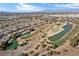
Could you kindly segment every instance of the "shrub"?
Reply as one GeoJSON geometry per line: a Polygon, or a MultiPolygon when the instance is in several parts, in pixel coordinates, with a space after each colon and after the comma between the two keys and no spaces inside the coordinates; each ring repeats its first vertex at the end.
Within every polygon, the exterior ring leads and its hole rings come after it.
{"type": "Polygon", "coordinates": [[[46,46],[46,44],[42,44],[42,47],[45,48],[46,46]]]}
{"type": "Polygon", "coordinates": [[[40,46],[41,45],[37,45],[35,49],[38,49],[40,46]]]}
{"type": "Polygon", "coordinates": [[[30,51],[30,54],[34,53],[34,51],[30,51]]]}
{"type": "Polygon", "coordinates": [[[29,54],[27,53],[23,53],[20,55],[25,56],[29,56],[29,54]]]}

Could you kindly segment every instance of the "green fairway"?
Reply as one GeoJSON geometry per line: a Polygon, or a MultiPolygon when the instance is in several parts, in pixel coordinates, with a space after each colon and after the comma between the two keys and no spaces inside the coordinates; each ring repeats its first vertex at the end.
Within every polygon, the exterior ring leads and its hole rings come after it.
{"type": "Polygon", "coordinates": [[[32,35],[30,34],[26,34],[22,35],[22,38],[26,38],[26,39],[30,37],[32,35]]]}
{"type": "Polygon", "coordinates": [[[53,47],[54,49],[58,47],[58,46],[63,44],[67,39],[61,39],[64,35],[72,29],[72,25],[70,24],[65,25],[63,28],[65,29],[63,31],[53,36],[47,38],[49,39],[49,40],[53,42],[53,47]]]}
{"type": "Polygon", "coordinates": [[[57,34],[53,36],[48,37],[48,39],[52,41],[56,41],[60,39],[62,38],[60,37],[63,37],[66,33],[70,31],[71,28],[72,30],[72,25],[70,24],[68,24],[63,27],[64,29],[64,30],[57,34]]]}
{"type": "Polygon", "coordinates": [[[54,49],[58,47],[58,46],[63,44],[66,40],[62,39],[64,40],[59,39],[61,40],[58,40],[54,42],[53,43],[53,47],[54,49]]]}

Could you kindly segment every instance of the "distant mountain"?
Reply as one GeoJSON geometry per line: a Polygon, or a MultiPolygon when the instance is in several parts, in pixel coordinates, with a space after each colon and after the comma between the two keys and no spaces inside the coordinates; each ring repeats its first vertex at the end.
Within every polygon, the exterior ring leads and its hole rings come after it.
{"type": "Polygon", "coordinates": [[[39,13],[39,14],[52,13],[63,13],[61,12],[66,13],[64,12],[68,13],[72,13],[73,12],[78,13],[79,11],[77,10],[78,11],[74,10],[71,10],[73,11],[69,10],[65,11],[66,10],[41,10],[43,11],[35,12],[10,12],[0,11],[0,15],[7,14],[5,15],[10,14],[30,14],[35,13],[33,14],[39,13]]]}

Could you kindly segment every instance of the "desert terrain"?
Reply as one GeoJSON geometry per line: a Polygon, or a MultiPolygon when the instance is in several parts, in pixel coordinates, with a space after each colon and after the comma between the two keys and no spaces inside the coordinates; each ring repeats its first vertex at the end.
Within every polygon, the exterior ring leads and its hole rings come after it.
{"type": "Polygon", "coordinates": [[[59,13],[43,13],[45,14],[38,13],[22,14],[24,13],[18,14],[19,13],[15,14],[0,14],[0,56],[79,56],[79,50],[78,52],[79,48],[79,16],[78,16],[79,14],[74,12],[72,13],[73,12],[68,13],[63,12],[59,13]]]}

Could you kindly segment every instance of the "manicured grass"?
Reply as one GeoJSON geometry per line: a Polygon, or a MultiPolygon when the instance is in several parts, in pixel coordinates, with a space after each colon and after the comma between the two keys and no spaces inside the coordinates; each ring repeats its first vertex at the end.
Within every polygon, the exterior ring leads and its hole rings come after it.
{"type": "Polygon", "coordinates": [[[60,38],[64,36],[62,35],[65,35],[69,30],[70,32],[71,27],[72,28],[71,24],[68,24],[63,27],[65,29],[63,31],[53,36],[48,37],[48,39],[52,41],[56,41],[60,39],[62,39],[60,38]]]}
{"type": "Polygon", "coordinates": [[[79,27],[78,26],[74,26],[76,27],[67,35],[62,39],[60,39],[56,41],[53,42],[53,46],[54,44],[53,48],[57,48],[59,45],[63,45],[65,41],[66,42],[68,40],[70,40],[70,45],[74,46],[76,44],[74,44],[77,40],[79,37],[79,35],[77,38],[77,35],[74,39],[74,35],[78,33],[79,31],[79,27]],[[73,39],[72,40],[72,38],[73,38],[73,39]]]}
{"type": "Polygon", "coordinates": [[[53,47],[54,49],[63,44],[65,43],[63,42],[67,41],[63,39],[63,41],[61,38],[60,40],[53,42],[53,47]]]}
{"type": "Polygon", "coordinates": [[[71,24],[68,24],[63,27],[64,29],[65,30],[53,36],[47,38],[49,39],[49,40],[53,42],[53,47],[54,49],[58,47],[58,46],[63,44],[67,39],[64,39],[68,37],[66,37],[62,39],[60,38],[64,36],[62,35],[64,35],[69,31],[71,31],[69,30],[73,27],[72,26],[71,24]]]}
{"type": "Polygon", "coordinates": [[[32,35],[30,34],[26,34],[21,37],[23,38],[28,38],[32,35]]]}

